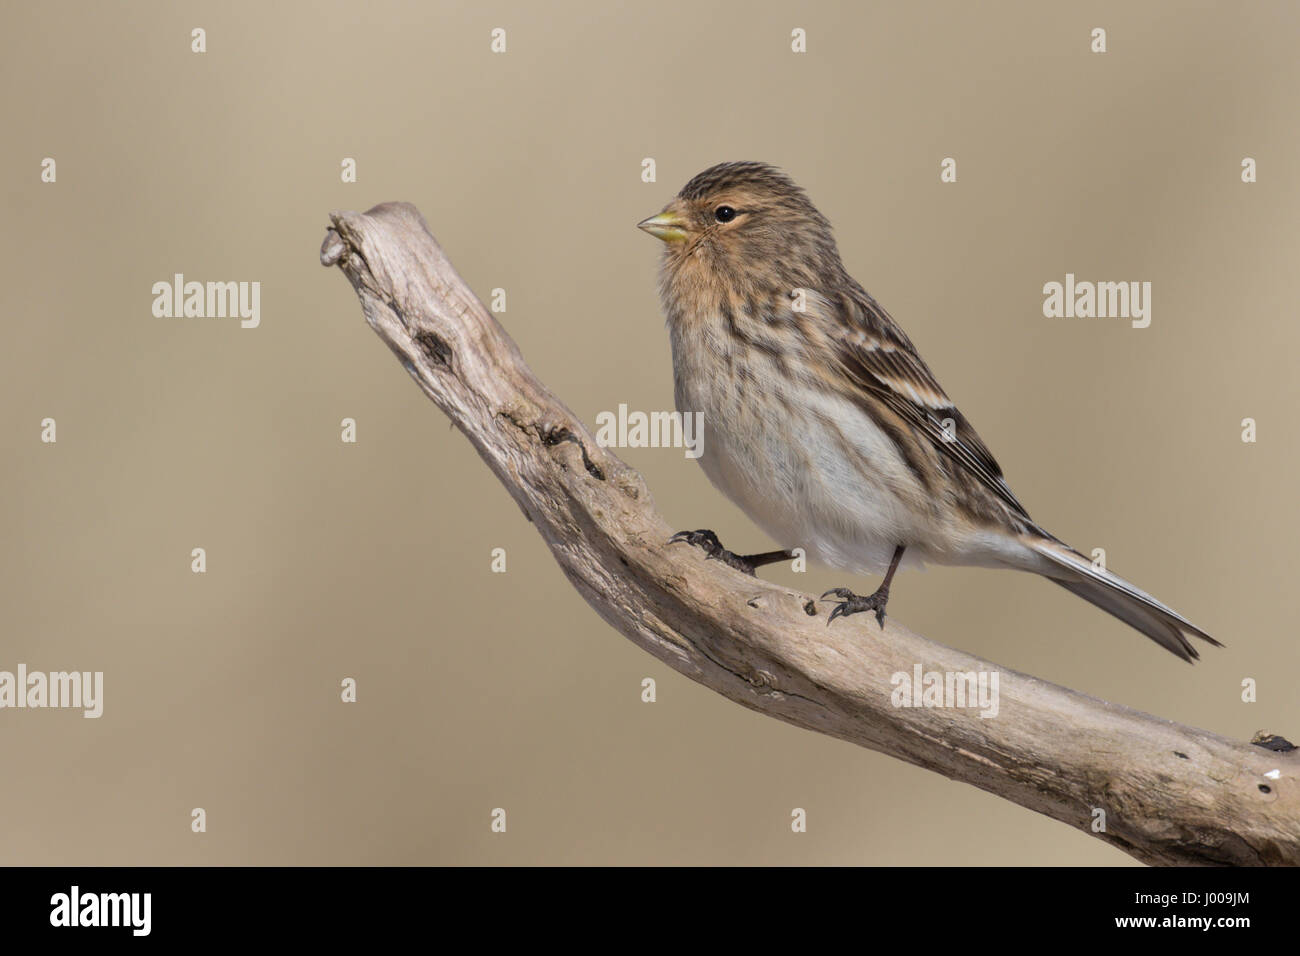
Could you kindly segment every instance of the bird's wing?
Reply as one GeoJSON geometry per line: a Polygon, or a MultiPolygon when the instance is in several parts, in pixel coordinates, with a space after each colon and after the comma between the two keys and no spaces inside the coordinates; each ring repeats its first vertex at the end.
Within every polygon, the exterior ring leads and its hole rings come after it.
{"type": "Polygon", "coordinates": [[[1000,466],[966,418],[947,396],[904,332],[865,290],[855,284],[835,302],[845,323],[836,341],[840,361],[852,384],[871,393],[928,439],[942,454],[962,467],[1018,515],[1029,521],[1029,516],[1003,478],[1000,466]]]}

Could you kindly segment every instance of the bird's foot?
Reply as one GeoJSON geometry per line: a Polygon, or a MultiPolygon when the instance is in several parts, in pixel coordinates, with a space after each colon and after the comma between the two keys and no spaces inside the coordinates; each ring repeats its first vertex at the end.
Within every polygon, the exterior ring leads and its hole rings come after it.
{"type": "Polygon", "coordinates": [[[706,560],[718,560],[739,571],[754,576],[757,565],[752,556],[738,555],[724,548],[714,531],[705,529],[678,532],[669,539],[668,544],[685,542],[706,552],[706,560]]]}
{"type": "Polygon", "coordinates": [[[820,597],[824,599],[832,594],[842,600],[832,609],[828,619],[828,625],[838,617],[844,617],[864,611],[873,611],[882,631],[885,614],[885,610],[889,594],[889,588],[883,585],[869,596],[860,596],[843,587],[829,590],[820,597]]]}

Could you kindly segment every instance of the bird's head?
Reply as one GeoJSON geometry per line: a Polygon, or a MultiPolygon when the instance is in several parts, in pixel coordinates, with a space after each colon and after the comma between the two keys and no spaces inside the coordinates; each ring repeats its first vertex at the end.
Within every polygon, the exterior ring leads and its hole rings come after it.
{"type": "Polygon", "coordinates": [[[665,242],[664,283],[666,292],[678,284],[719,286],[749,292],[823,284],[844,272],[829,223],[799,186],[778,168],[759,162],[730,162],[713,166],[692,178],[662,212],[637,224],[640,228],[665,242]]]}

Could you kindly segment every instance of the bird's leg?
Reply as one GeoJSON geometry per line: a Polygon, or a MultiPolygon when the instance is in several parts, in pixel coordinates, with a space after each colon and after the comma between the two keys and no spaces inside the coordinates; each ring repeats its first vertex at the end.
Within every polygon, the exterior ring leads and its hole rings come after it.
{"type": "Polygon", "coordinates": [[[828,591],[822,595],[822,600],[831,594],[843,599],[832,610],[828,619],[828,625],[837,617],[846,616],[863,611],[875,611],[875,616],[882,630],[891,582],[906,548],[900,544],[895,550],[889,567],[881,585],[874,593],[865,597],[859,596],[846,588],[836,588],[828,591]]]}
{"type": "Polygon", "coordinates": [[[796,556],[790,551],[780,550],[748,555],[738,555],[723,548],[716,534],[710,530],[702,530],[677,532],[669,540],[668,544],[684,542],[700,548],[706,553],[706,560],[710,559],[719,560],[733,568],[753,576],[757,567],[792,559],[796,556]]]}

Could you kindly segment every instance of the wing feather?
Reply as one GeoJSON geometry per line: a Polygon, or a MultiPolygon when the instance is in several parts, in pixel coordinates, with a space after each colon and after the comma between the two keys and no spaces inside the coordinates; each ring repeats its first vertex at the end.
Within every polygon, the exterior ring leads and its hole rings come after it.
{"type": "Polygon", "coordinates": [[[995,458],[960,410],[950,400],[908,338],[871,296],[855,284],[841,299],[840,306],[847,325],[837,342],[841,364],[853,383],[872,394],[921,433],[948,459],[959,465],[1016,514],[1029,522],[1028,513],[1011,491],[995,458]]]}

